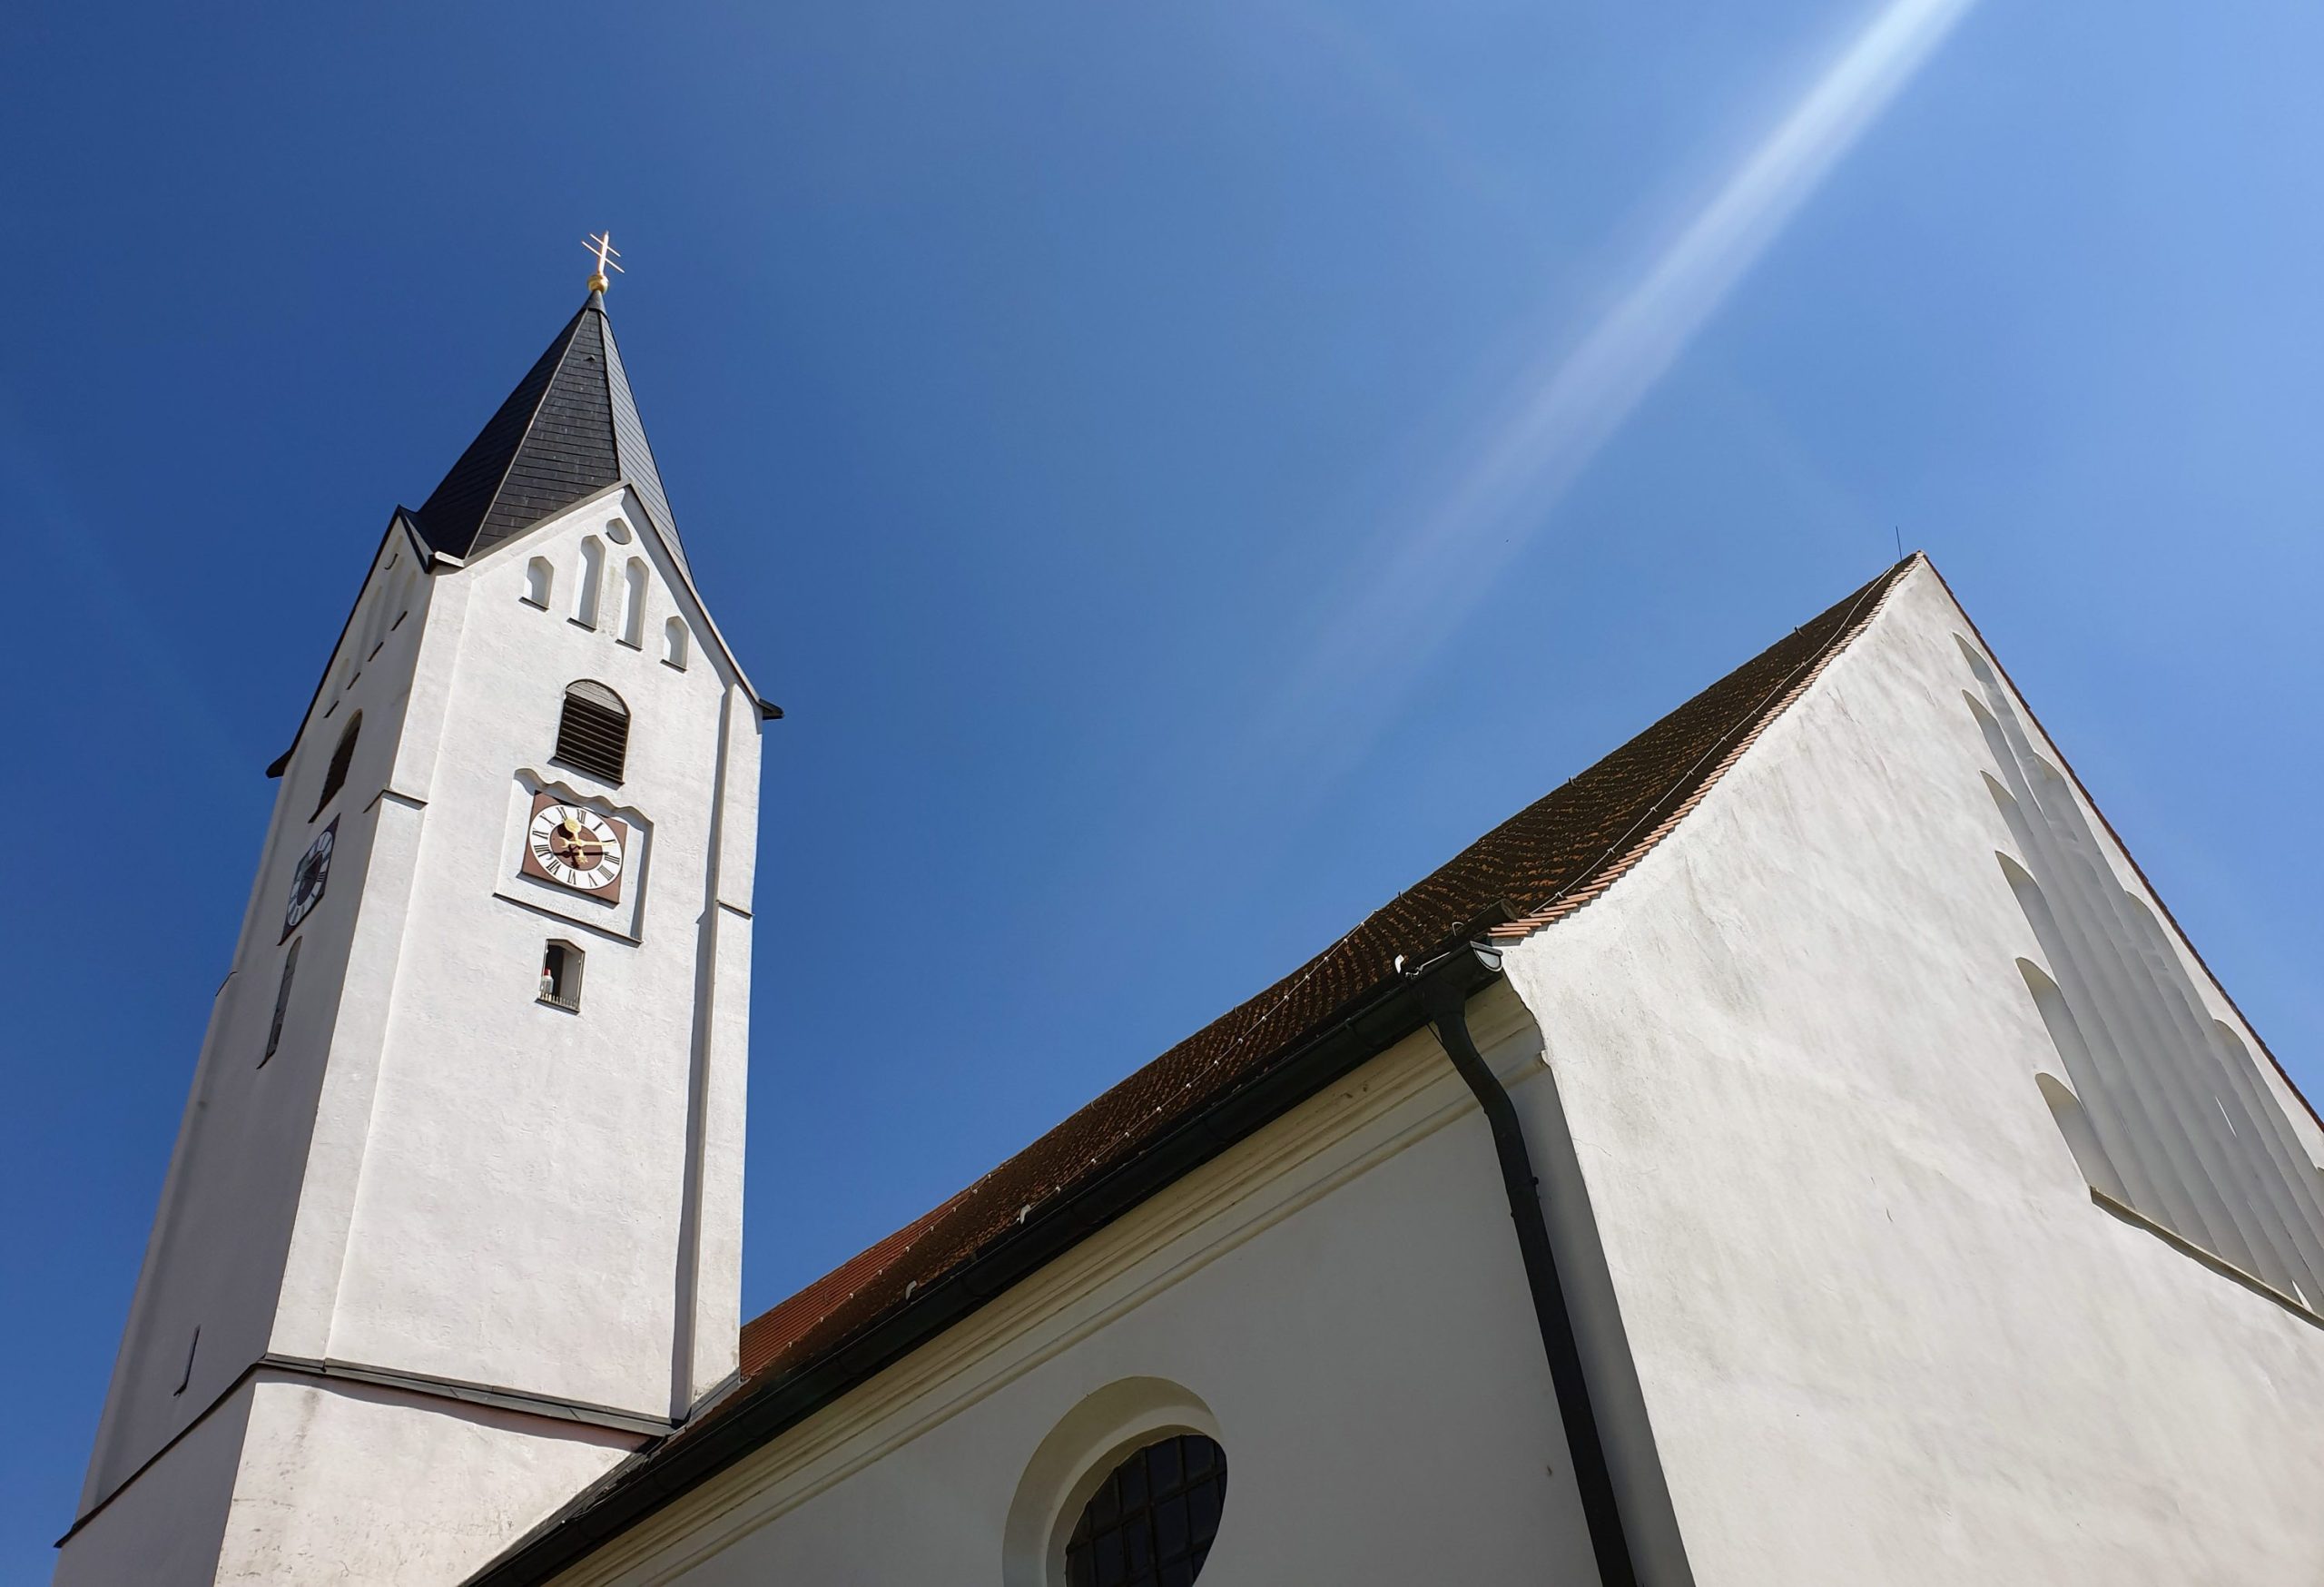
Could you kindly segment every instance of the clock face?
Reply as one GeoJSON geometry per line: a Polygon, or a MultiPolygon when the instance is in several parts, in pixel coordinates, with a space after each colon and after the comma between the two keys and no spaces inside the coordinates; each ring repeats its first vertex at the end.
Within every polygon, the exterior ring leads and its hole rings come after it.
{"type": "Polygon", "coordinates": [[[294,874],[281,938],[286,941],[324,895],[340,818],[336,818],[319,833],[302,857],[294,874]]]}
{"type": "Polygon", "coordinates": [[[583,805],[559,802],[550,795],[538,795],[527,833],[523,870],[529,874],[610,901],[618,897],[623,869],[626,862],[626,824],[583,805]]]}

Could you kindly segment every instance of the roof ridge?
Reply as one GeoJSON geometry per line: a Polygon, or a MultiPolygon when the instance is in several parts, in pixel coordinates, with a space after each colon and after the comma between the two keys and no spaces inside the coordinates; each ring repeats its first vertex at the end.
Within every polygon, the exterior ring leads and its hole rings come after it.
{"type": "Polygon", "coordinates": [[[627,484],[681,567],[687,558],[601,295],[592,291],[502,399],[421,505],[415,518],[432,547],[467,559],[522,535],[606,486],[627,484]]]}
{"type": "Polygon", "coordinates": [[[629,484],[660,530],[672,556],[683,567],[687,567],[687,555],[675,522],[675,514],[648,437],[610,322],[600,303],[601,333],[609,424],[613,433],[615,474],[629,484]],[[629,445],[625,439],[625,421],[633,437],[642,468],[633,475],[629,445]]]}
{"type": "Polygon", "coordinates": [[[625,1526],[740,1455],[707,1431],[743,1420],[744,1441],[753,1447],[878,1371],[915,1306],[931,1306],[929,1330],[946,1328],[1014,1282],[1003,1274],[980,1287],[976,1269],[1058,1212],[1069,1244],[1103,1222],[1072,1223],[1077,1197],[1128,1197],[1110,1217],[1176,1178],[1140,1179],[1140,1160],[1182,1131],[1217,1126],[1242,1099],[1266,1093],[1263,1109],[1232,1111],[1235,1131],[1258,1128],[1306,1094],[1299,1054],[1330,1043],[1399,991],[1406,964],[1473,935],[1502,908],[1544,924],[1599,896],[1701,802],[1721,776],[1865,628],[1921,556],[1915,552],[1735,668],[1406,887],[1325,949],[1139,1068],[963,1189],[742,1326],[738,1385],[668,1437],[623,1462],[521,1540],[475,1581],[530,1582],[586,1544],[592,1528],[625,1526]],[[663,1487],[654,1476],[675,1462],[663,1487]]]}
{"type": "MultiPolygon", "coordinates": [[[[1726,736],[1733,742],[1707,750],[1703,761],[1717,755],[1699,784],[1640,836],[1637,830],[1654,815],[1652,806],[1598,863],[1607,868],[1586,880],[1579,876],[1537,910],[1490,929],[1487,939],[1499,942],[1514,941],[1574,913],[1602,894],[1640,862],[1702,802],[1772,724],[1819,679],[1829,665],[1871,626],[1914,563],[1927,560],[1916,550],[1855,595],[1838,629],[1726,736]]],[[[1701,761],[1686,774],[1703,768],[1701,761]]],[[[1682,776],[1670,792],[1685,784],[1682,776]]]]}
{"type": "MultiPolygon", "coordinates": [[[[1018,1217],[1019,1207],[1043,1204],[1067,1185],[1135,1154],[1141,1133],[1165,1127],[1221,1086],[1228,1089],[1379,981],[1394,956],[1432,953],[1506,898],[1521,921],[1549,910],[1556,919],[1600,895],[1690,811],[1739,754],[1877,612],[1887,593],[1921,557],[1916,552],[1699,692],[1374,910],[1332,944],[1144,1065],[911,1226],[917,1235],[892,1257],[946,1244],[929,1237],[957,1218],[991,1230],[960,1229],[965,1240],[911,1282],[921,1288],[1018,1217]],[[1014,1176],[1028,1182],[990,1200],[976,1193],[1014,1176]],[[1713,714],[1707,744],[1688,734],[1704,713],[1713,714]],[[1584,851],[1565,853],[1569,824],[1583,829],[1584,851]],[[1663,734],[1681,737],[1680,753],[1656,757],[1663,734]],[[1594,823],[1595,802],[1615,807],[1606,831],[1594,823]],[[1767,664],[1780,669],[1770,687],[1755,670],[1767,664]],[[1747,697],[1729,705],[1724,692],[1740,687],[1747,697]]],[[[743,1362],[746,1380],[839,1323],[858,1298],[900,1303],[904,1286],[893,1260],[865,1274],[822,1316],[774,1319],[822,1288],[822,1278],[752,1319],[745,1331],[769,1353],[743,1362]]],[[[852,1268],[895,1239],[892,1235],[841,1266],[852,1268]]]]}
{"type": "Polygon", "coordinates": [[[479,534],[487,526],[548,403],[549,397],[572,354],[582,318],[594,310],[603,317],[603,309],[597,306],[598,294],[592,291],[590,297],[560,333],[561,343],[556,359],[530,404],[525,425],[507,451],[490,493],[486,496],[478,520],[479,534]]]}

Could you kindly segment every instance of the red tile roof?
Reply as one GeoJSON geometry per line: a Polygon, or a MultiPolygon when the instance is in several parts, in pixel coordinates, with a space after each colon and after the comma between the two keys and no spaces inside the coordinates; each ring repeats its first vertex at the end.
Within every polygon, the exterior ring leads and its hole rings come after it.
{"type": "Polygon", "coordinates": [[[1241,1089],[1398,981],[1399,960],[1419,960],[1485,929],[1502,938],[1524,934],[1585,905],[1636,864],[1704,796],[1720,775],[1870,619],[1917,554],[1836,604],[1454,856],[1286,977],[1163,1053],[961,1192],[743,1326],[740,1385],[646,1454],[626,1464],[561,1513],[480,1581],[543,1579],[525,1571],[526,1555],[556,1556],[560,1527],[599,1537],[623,1522],[591,1513],[621,1490],[654,1495],[632,1504],[642,1514],[692,1479],[656,1484],[654,1468],[769,1390],[810,1373],[852,1382],[849,1346],[998,1245],[1039,1210],[1130,1163],[1177,1125],[1241,1089]]]}
{"type": "Polygon", "coordinates": [[[740,1355],[744,1384],[813,1357],[973,1257],[1047,1202],[1133,1156],[1171,1125],[1285,1054],[1396,974],[1396,960],[1433,952],[1506,901],[1521,917],[1495,935],[1522,934],[1583,905],[1630,868],[1706,794],[1720,774],[1871,616],[1908,561],[1852,594],[1479,840],[1288,976],[1163,1053],[955,1197],[744,1326],[740,1355]]]}

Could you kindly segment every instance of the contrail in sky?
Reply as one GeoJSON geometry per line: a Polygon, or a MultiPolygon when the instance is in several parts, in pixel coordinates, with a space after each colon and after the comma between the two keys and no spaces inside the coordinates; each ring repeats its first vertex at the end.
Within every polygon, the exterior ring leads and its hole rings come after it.
{"type": "Polygon", "coordinates": [[[1352,582],[1293,681],[1295,696],[1363,677],[1384,687],[1383,663],[1411,677],[1421,656],[1449,637],[1492,577],[1519,553],[1549,510],[1668,370],[1817,186],[1935,51],[1976,0],[1886,0],[1628,291],[1579,340],[1522,383],[1442,498],[1352,582]]]}

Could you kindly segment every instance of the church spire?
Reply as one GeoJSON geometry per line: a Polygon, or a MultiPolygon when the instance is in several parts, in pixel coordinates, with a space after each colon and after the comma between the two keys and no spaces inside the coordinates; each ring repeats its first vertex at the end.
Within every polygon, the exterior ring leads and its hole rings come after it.
{"type": "Polygon", "coordinates": [[[434,549],[469,559],[604,488],[618,482],[631,486],[682,563],[684,555],[605,310],[601,274],[593,276],[587,299],[411,518],[434,549]]]}

